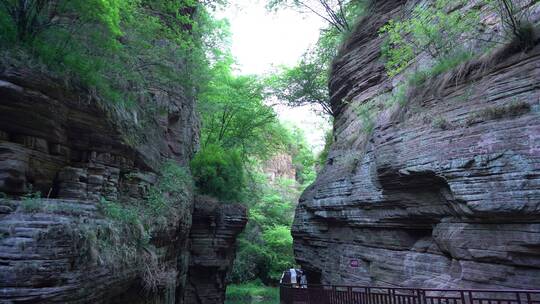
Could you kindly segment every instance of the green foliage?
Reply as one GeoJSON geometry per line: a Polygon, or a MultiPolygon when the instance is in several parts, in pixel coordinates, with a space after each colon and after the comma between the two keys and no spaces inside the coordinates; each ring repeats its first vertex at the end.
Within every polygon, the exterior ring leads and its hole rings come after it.
{"type": "MultiPolygon", "coordinates": [[[[290,233],[290,227],[292,223],[294,208],[301,190],[315,179],[314,162],[314,157],[300,130],[293,128],[284,128],[283,142],[287,144],[275,152],[280,151],[285,148],[288,153],[292,154],[293,163],[297,170],[297,175],[303,184],[298,184],[297,180],[279,179],[270,182],[265,173],[261,171],[260,159],[253,158],[244,164],[245,172],[248,177],[245,184],[237,189],[242,192],[242,200],[249,206],[249,221],[244,233],[239,237],[239,246],[233,270],[229,279],[234,282],[247,282],[258,278],[267,283],[275,283],[281,273],[282,269],[294,266],[294,259],[292,253],[292,239],[290,233]]],[[[213,165],[203,165],[202,168],[207,168],[214,175],[213,168],[220,167],[213,165]]],[[[231,192],[231,187],[240,184],[236,183],[223,190],[231,192]]],[[[209,157],[220,154],[215,151],[210,153],[209,157]]],[[[197,155],[196,159],[205,154],[204,150],[197,155]]],[[[193,171],[196,176],[199,170],[193,166],[193,171]]],[[[212,184],[207,181],[204,185],[212,184]]]]}
{"type": "Polygon", "coordinates": [[[407,80],[407,85],[412,87],[417,86],[424,84],[427,80],[436,76],[442,74],[455,68],[461,64],[473,58],[475,53],[467,51],[463,51],[461,52],[457,52],[444,58],[440,58],[434,65],[428,68],[422,69],[408,75],[407,80]]]}
{"type": "Polygon", "coordinates": [[[232,72],[233,61],[229,55],[226,55],[212,65],[209,81],[202,89],[199,95],[199,110],[202,118],[201,149],[194,158],[191,164],[197,187],[201,193],[212,195],[224,200],[233,201],[243,201],[247,186],[248,177],[253,174],[248,169],[256,162],[265,160],[287,146],[287,131],[279,122],[273,109],[264,102],[263,86],[260,80],[254,76],[235,76],[232,72]]]}
{"type": "Polygon", "coordinates": [[[45,64],[49,73],[61,76],[74,85],[81,84],[105,104],[142,107],[141,116],[152,113],[158,106],[155,97],[156,93],[174,96],[180,92],[187,94],[194,92],[193,87],[205,77],[207,56],[214,45],[207,44],[208,36],[218,39],[225,25],[212,19],[201,4],[194,1],[136,0],[125,1],[117,0],[39,0],[17,1],[3,1],[0,7],[0,25],[5,35],[0,36],[0,43],[13,53],[24,51],[45,64]]]}
{"type": "Polygon", "coordinates": [[[236,283],[247,282],[258,278],[267,284],[274,283],[278,280],[282,270],[295,266],[292,250],[292,238],[290,234],[290,227],[292,223],[294,210],[300,192],[296,189],[294,181],[280,180],[273,184],[268,182],[265,177],[261,175],[256,182],[261,187],[260,192],[249,205],[249,221],[244,233],[241,235],[235,263],[229,280],[236,283]]]}
{"type": "Polygon", "coordinates": [[[131,206],[127,204],[122,204],[118,202],[113,201],[109,201],[104,198],[101,198],[99,207],[101,211],[106,217],[111,219],[122,223],[128,225],[139,225],[143,223],[139,215],[139,211],[137,206],[131,206]]]}
{"type": "Polygon", "coordinates": [[[316,161],[313,152],[302,131],[302,130],[297,127],[293,126],[287,128],[288,138],[287,140],[288,144],[287,150],[292,156],[292,161],[296,171],[296,181],[304,188],[310,185],[315,180],[316,176],[315,165],[316,161]]]}
{"type": "Polygon", "coordinates": [[[255,298],[258,303],[262,300],[267,300],[271,303],[275,303],[279,302],[279,289],[276,287],[268,287],[263,284],[260,280],[256,280],[242,284],[234,284],[227,286],[226,297],[226,303],[232,302],[230,303],[239,303],[236,301],[248,301],[255,300],[255,298]]]}
{"type": "MultiPolygon", "coordinates": [[[[351,24],[362,17],[366,5],[366,1],[357,0],[355,1],[338,1],[339,3],[330,4],[330,7],[338,7],[344,27],[336,23],[330,22],[329,26],[321,31],[317,44],[311,49],[305,52],[299,63],[293,67],[281,67],[279,71],[267,79],[267,85],[270,94],[291,106],[315,105],[315,110],[322,111],[323,114],[333,116],[334,114],[330,102],[330,97],[328,91],[329,72],[333,61],[337,54],[341,44],[347,39],[351,31],[351,24]]],[[[283,5],[291,4],[295,6],[303,6],[307,2],[293,1],[283,1],[270,1],[269,7],[276,7],[283,5]]],[[[320,5],[328,1],[319,1],[320,5]]]]}
{"type": "Polygon", "coordinates": [[[196,154],[191,163],[192,172],[198,189],[201,193],[211,195],[227,201],[242,201],[242,193],[246,184],[243,161],[239,150],[226,150],[220,146],[215,144],[209,144],[196,154]]]}
{"type": "Polygon", "coordinates": [[[178,209],[183,209],[189,200],[189,196],[193,188],[191,177],[186,169],[171,161],[166,161],[161,167],[157,183],[148,187],[146,195],[144,199],[139,201],[129,201],[121,202],[109,201],[103,198],[100,200],[100,209],[106,217],[124,224],[133,226],[142,225],[145,230],[150,230],[156,224],[166,224],[168,219],[176,214],[178,209]]]}
{"type": "Polygon", "coordinates": [[[192,189],[191,179],[186,169],[171,161],[166,161],[161,168],[158,180],[155,184],[148,187],[146,198],[139,200],[112,201],[102,198],[99,205],[100,210],[104,216],[113,222],[105,225],[98,225],[97,229],[93,227],[78,227],[80,238],[85,244],[84,248],[88,248],[89,252],[96,252],[97,258],[116,267],[121,266],[135,267],[140,270],[145,288],[149,291],[154,291],[160,286],[169,286],[176,273],[163,265],[157,260],[154,246],[150,243],[153,231],[161,229],[171,223],[178,221],[178,217],[190,212],[187,202],[192,189]]]}
{"type": "Polygon", "coordinates": [[[43,210],[44,208],[40,192],[31,192],[22,196],[22,201],[21,206],[22,210],[28,213],[36,213],[43,210]]]}
{"type": "Polygon", "coordinates": [[[31,0],[22,1],[14,0],[4,0],[2,4],[3,19],[2,24],[6,26],[10,34],[3,37],[5,39],[13,39],[12,42],[23,42],[30,43],[39,35],[50,28],[76,24],[92,23],[97,24],[114,35],[121,35],[120,24],[120,11],[126,8],[128,2],[117,0],[73,0],[69,1],[31,0]],[[77,17],[65,17],[71,14],[77,17]]]}
{"type": "Polygon", "coordinates": [[[262,278],[266,279],[268,276],[269,268],[268,263],[271,258],[264,246],[264,243],[257,243],[247,240],[244,233],[238,241],[238,247],[236,257],[232,271],[229,276],[229,281],[236,283],[244,283],[258,278],[262,278]]]}
{"type": "Polygon", "coordinates": [[[263,87],[260,81],[255,76],[234,76],[231,70],[232,60],[227,59],[216,64],[211,71],[212,76],[208,84],[199,95],[200,101],[200,110],[203,121],[203,127],[201,139],[204,148],[209,145],[219,145],[226,149],[239,150],[243,157],[249,157],[266,158],[283,146],[283,129],[279,124],[275,112],[271,107],[264,104],[263,87]]]}
{"type": "Polygon", "coordinates": [[[469,10],[465,12],[458,10],[450,10],[460,4],[449,0],[437,0],[433,5],[419,5],[414,8],[411,18],[399,21],[392,20],[380,29],[380,34],[386,37],[385,42],[382,47],[382,51],[388,75],[392,77],[400,73],[412,63],[410,62],[421,53],[426,53],[436,61],[454,57],[458,53],[465,52],[462,41],[472,34],[476,32],[479,21],[479,14],[477,10],[469,10]]]}
{"type": "Polygon", "coordinates": [[[183,212],[192,190],[192,182],[189,174],[186,169],[178,165],[172,161],[166,161],[161,167],[158,180],[155,184],[148,187],[146,195],[144,199],[135,201],[110,201],[102,198],[99,206],[101,211],[106,217],[125,225],[136,227],[144,230],[143,234],[148,235],[151,233],[151,229],[155,229],[156,224],[166,224],[168,219],[175,216],[176,213],[183,212]]]}
{"type": "Polygon", "coordinates": [[[172,161],[166,161],[163,165],[160,171],[160,177],[158,183],[149,188],[146,198],[147,207],[145,208],[150,211],[150,216],[154,218],[167,217],[174,207],[180,207],[188,202],[193,186],[192,178],[186,169],[178,165],[172,161]]]}
{"type": "Polygon", "coordinates": [[[293,240],[291,235],[290,226],[277,225],[263,232],[263,237],[267,250],[270,254],[269,272],[268,275],[271,280],[276,281],[280,279],[283,270],[291,267],[294,263],[294,258],[292,246],[293,240]]]}
{"type": "Polygon", "coordinates": [[[320,106],[324,114],[333,115],[329,100],[327,84],[328,80],[328,62],[321,62],[323,58],[318,57],[317,53],[311,52],[307,52],[298,64],[291,68],[285,67],[277,74],[273,75],[267,79],[267,84],[272,94],[280,100],[285,102],[290,106],[301,106],[311,104],[315,104],[320,106]]]}
{"type": "Polygon", "coordinates": [[[451,126],[449,122],[443,117],[441,116],[437,116],[432,122],[432,126],[435,128],[442,130],[448,130],[451,126]]]}
{"type": "Polygon", "coordinates": [[[262,189],[262,193],[256,205],[251,206],[250,213],[250,218],[253,224],[255,224],[263,229],[271,229],[276,226],[290,226],[292,223],[295,202],[299,195],[299,191],[294,189],[290,180],[282,179],[271,185],[269,185],[262,189]]]}
{"type": "Polygon", "coordinates": [[[409,88],[409,84],[407,83],[399,83],[394,89],[389,99],[385,102],[385,107],[389,107],[397,103],[398,104],[402,106],[406,105],[407,99],[407,92],[409,88]]]}

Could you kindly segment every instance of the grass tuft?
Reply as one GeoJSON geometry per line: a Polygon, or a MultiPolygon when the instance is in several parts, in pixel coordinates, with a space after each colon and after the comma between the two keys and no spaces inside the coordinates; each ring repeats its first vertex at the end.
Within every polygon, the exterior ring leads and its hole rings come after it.
{"type": "Polygon", "coordinates": [[[22,200],[21,207],[24,212],[31,213],[36,213],[43,210],[44,206],[43,206],[41,198],[41,193],[39,192],[30,192],[22,197],[22,200]]]}
{"type": "Polygon", "coordinates": [[[446,130],[450,129],[451,125],[446,119],[441,116],[437,116],[432,122],[433,129],[434,128],[436,128],[442,130],[446,130]]]}
{"type": "Polygon", "coordinates": [[[468,127],[469,126],[482,121],[504,119],[502,118],[516,117],[527,113],[531,111],[531,105],[526,102],[519,101],[515,101],[507,105],[500,105],[496,106],[488,107],[480,111],[469,116],[466,123],[468,127]]]}

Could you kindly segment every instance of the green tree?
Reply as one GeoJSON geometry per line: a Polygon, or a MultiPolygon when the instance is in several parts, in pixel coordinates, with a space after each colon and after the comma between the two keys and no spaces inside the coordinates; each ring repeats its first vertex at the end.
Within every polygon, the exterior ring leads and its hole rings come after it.
{"type": "Polygon", "coordinates": [[[284,101],[290,106],[302,106],[312,104],[318,105],[326,115],[334,115],[329,100],[328,87],[328,62],[313,52],[309,52],[304,55],[299,64],[293,67],[283,67],[279,73],[268,78],[267,82],[270,93],[277,97],[280,101],[284,101]]]}
{"type": "Polygon", "coordinates": [[[227,150],[220,146],[215,144],[211,144],[204,147],[194,158],[191,163],[192,173],[198,189],[201,193],[214,196],[226,201],[241,201],[245,185],[245,175],[243,163],[240,152],[241,151],[232,149],[227,150]]]}
{"type": "Polygon", "coordinates": [[[192,166],[199,189],[204,193],[214,195],[222,199],[235,200],[242,200],[242,192],[247,186],[248,179],[252,174],[251,165],[259,160],[264,160],[285,147],[285,129],[281,126],[273,109],[264,103],[263,85],[256,76],[235,76],[232,71],[233,61],[230,56],[226,55],[212,65],[209,80],[199,94],[199,111],[202,119],[201,142],[201,150],[192,162],[192,166]]]}
{"type": "Polygon", "coordinates": [[[0,4],[10,21],[10,25],[14,30],[15,34],[14,38],[21,42],[30,42],[35,39],[40,34],[53,27],[70,26],[79,26],[85,23],[91,23],[100,25],[111,33],[117,35],[121,34],[120,23],[120,11],[126,8],[127,2],[116,0],[70,0],[72,1],[62,0],[55,1],[49,0],[2,0],[0,4]]]}
{"type": "Polygon", "coordinates": [[[232,61],[229,57],[215,65],[212,70],[212,78],[199,96],[200,102],[199,106],[203,122],[203,126],[201,138],[202,148],[210,144],[216,144],[228,149],[238,148],[244,158],[253,157],[266,158],[282,146],[283,129],[279,124],[277,117],[273,109],[264,103],[263,86],[256,76],[236,76],[232,74],[232,61]]]}
{"type": "Polygon", "coordinates": [[[294,265],[294,258],[292,244],[293,246],[293,239],[291,235],[290,226],[280,225],[276,225],[265,231],[264,230],[263,237],[267,250],[270,254],[269,273],[269,278],[274,281],[278,281],[280,278],[283,270],[290,268],[294,265]]]}
{"type": "Polygon", "coordinates": [[[268,182],[263,174],[259,174],[257,178],[260,191],[255,198],[248,203],[249,209],[249,222],[244,232],[240,237],[240,244],[230,280],[236,283],[246,282],[259,279],[267,284],[275,284],[283,270],[294,266],[294,260],[292,252],[292,238],[290,232],[294,211],[300,192],[298,188],[294,188],[296,181],[280,180],[273,184],[268,182]]]}
{"type": "Polygon", "coordinates": [[[322,30],[317,43],[314,47],[306,51],[297,65],[292,67],[283,67],[267,79],[267,86],[269,93],[290,106],[301,106],[310,104],[315,105],[314,109],[319,110],[325,115],[333,116],[335,114],[330,103],[330,98],[328,90],[328,82],[332,63],[337,54],[341,44],[346,40],[351,31],[351,27],[363,14],[367,2],[363,0],[347,1],[338,1],[332,4],[326,1],[297,1],[277,0],[269,2],[268,7],[275,8],[284,6],[309,7],[315,2],[327,9],[337,9],[337,13],[343,21],[337,22],[330,22],[328,26],[322,30]]]}

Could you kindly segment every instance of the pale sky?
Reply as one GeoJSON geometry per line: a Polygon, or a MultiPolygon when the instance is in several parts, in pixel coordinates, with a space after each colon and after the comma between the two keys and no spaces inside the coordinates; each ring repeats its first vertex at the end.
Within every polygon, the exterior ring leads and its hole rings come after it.
{"type": "MultiPolygon", "coordinates": [[[[268,12],[265,7],[265,1],[251,0],[230,0],[226,11],[217,13],[217,17],[228,19],[231,25],[230,29],[232,36],[232,52],[238,63],[238,67],[241,74],[255,74],[262,75],[269,72],[274,66],[285,65],[292,66],[296,64],[301,56],[311,45],[315,44],[319,35],[319,29],[324,26],[323,20],[315,16],[298,13],[292,10],[281,10],[275,13],[268,12]]],[[[291,122],[304,130],[307,140],[318,153],[324,145],[324,132],[331,127],[324,119],[316,115],[309,107],[293,108],[282,106],[276,106],[275,109],[281,120],[291,122]]]]}

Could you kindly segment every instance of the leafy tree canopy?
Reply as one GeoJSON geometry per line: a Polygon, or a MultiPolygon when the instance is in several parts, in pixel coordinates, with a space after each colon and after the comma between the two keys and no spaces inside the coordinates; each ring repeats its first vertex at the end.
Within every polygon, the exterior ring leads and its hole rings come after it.
{"type": "Polygon", "coordinates": [[[365,9],[366,1],[361,0],[345,1],[303,1],[273,0],[268,2],[268,7],[276,9],[285,6],[291,6],[304,8],[313,13],[320,15],[313,7],[319,4],[329,14],[338,17],[326,17],[325,19],[337,18],[342,21],[329,22],[328,27],[322,30],[318,41],[315,46],[305,52],[298,64],[292,67],[281,67],[277,73],[267,78],[268,93],[291,106],[301,106],[309,104],[316,105],[315,109],[320,109],[323,114],[331,116],[335,114],[332,109],[328,89],[329,74],[332,63],[341,45],[347,38],[351,31],[352,25],[362,14],[365,9]]]}

